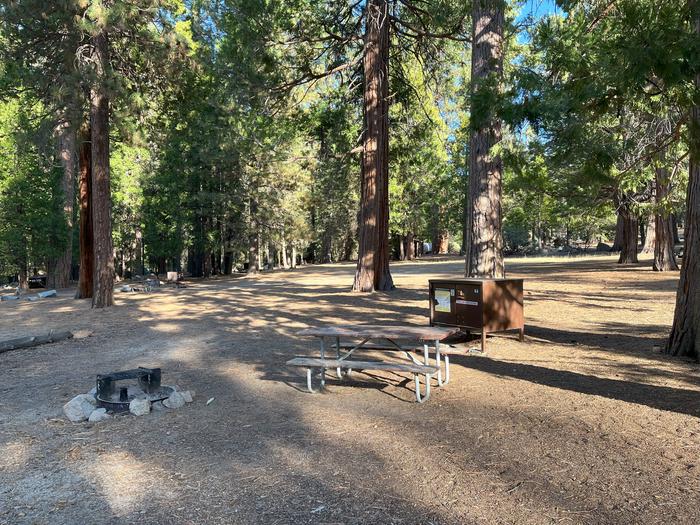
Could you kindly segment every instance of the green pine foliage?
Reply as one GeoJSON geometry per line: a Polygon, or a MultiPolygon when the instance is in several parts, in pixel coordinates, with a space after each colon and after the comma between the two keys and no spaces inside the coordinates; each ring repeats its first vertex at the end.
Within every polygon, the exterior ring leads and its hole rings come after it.
{"type": "Polygon", "coordinates": [[[0,103],[0,275],[8,276],[19,275],[23,281],[36,270],[45,268],[48,259],[61,253],[65,246],[65,218],[62,213],[62,193],[58,191],[61,171],[56,158],[51,154],[55,149],[42,121],[43,107],[25,96],[11,101],[0,103]]]}

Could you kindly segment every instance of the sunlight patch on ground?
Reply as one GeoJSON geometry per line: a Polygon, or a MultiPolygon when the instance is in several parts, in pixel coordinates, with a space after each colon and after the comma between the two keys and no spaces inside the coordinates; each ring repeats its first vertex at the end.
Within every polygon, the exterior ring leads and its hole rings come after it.
{"type": "Polygon", "coordinates": [[[113,512],[120,517],[136,510],[145,502],[155,499],[175,499],[175,494],[167,488],[170,483],[165,472],[158,468],[153,468],[147,463],[138,460],[127,452],[112,452],[101,455],[98,461],[87,468],[84,473],[97,487],[101,491],[113,512]]]}
{"type": "Polygon", "coordinates": [[[155,331],[167,333],[176,333],[182,331],[181,327],[174,323],[170,323],[160,322],[151,325],[150,328],[155,331]]]}
{"type": "Polygon", "coordinates": [[[32,440],[28,439],[17,440],[1,445],[0,446],[0,470],[5,470],[15,472],[23,468],[27,463],[31,457],[32,445],[32,440]]]}

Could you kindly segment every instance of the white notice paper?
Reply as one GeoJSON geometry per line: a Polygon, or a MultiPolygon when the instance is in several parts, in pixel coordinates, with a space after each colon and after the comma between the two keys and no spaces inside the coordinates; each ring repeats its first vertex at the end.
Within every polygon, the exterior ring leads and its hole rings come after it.
{"type": "Polygon", "coordinates": [[[441,289],[435,288],[435,298],[436,304],[434,308],[436,312],[451,312],[451,291],[448,289],[441,289]]]}

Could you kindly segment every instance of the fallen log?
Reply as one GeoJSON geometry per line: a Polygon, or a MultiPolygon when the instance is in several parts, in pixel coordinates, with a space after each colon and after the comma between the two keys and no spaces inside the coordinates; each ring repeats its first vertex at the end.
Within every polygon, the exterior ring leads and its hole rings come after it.
{"type": "Polygon", "coordinates": [[[73,334],[69,331],[55,331],[51,330],[48,334],[44,335],[32,336],[12,339],[4,341],[0,341],[0,353],[12,350],[37,346],[39,345],[56,342],[72,338],[73,334]]]}

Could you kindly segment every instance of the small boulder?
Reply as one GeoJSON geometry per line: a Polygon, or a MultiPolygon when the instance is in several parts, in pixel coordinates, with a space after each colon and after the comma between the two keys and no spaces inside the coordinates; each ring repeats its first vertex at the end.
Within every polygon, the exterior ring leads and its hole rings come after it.
{"type": "Polygon", "coordinates": [[[162,403],[167,407],[172,409],[176,409],[184,406],[186,402],[185,398],[181,392],[175,391],[167,398],[162,403]]]}
{"type": "Polygon", "coordinates": [[[186,403],[191,403],[193,400],[194,395],[193,392],[188,390],[189,391],[185,391],[181,392],[181,394],[184,399],[186,403]]]}
{"type": "Polygon", "coordinates": [[[151,407],[151,403],[148,399],[142,398],[133,398],[129,405],[129,409],[131,413],[137,416],[145,415],[150,413],[151,407]]]}
{"type": "Polygon", "coordinates": [[[64,413],[69,420],[73,422],[78,422],[87,420],[95,408],[96,404],[96,401],[94,397],[87,394],[79,394],[65,404],[63,408],[64,413]]]}
{"type": "Polygon", "coordinates": [[[108,411],[104,408],[98,408],[93,411],[90,415],[88,421],[93,423],[103,421],[112,417],[106,412],[108,411]]]}

